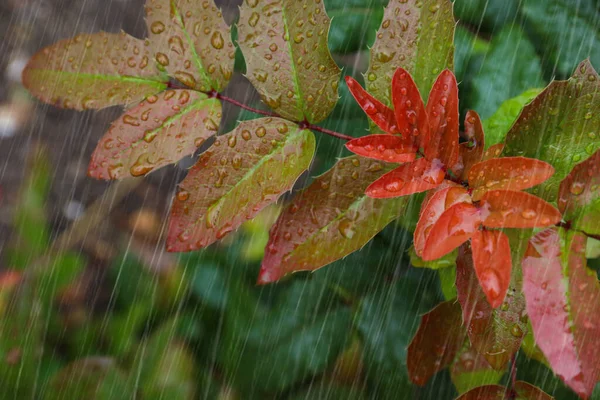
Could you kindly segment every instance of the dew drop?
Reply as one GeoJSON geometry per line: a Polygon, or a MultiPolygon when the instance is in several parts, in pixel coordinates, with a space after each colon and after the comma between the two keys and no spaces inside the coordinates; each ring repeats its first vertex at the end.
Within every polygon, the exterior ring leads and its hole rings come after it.
{"type": "Polygon", "coordinates": [[[340,222],[338,226],[338,230],[341,235],[345,238],[348,239],[352,239],[355,234],[354,226],[353,222],[348,219],[344,218],[340,222]]]}
{"type": "Polygon", "coordinates": [[[160,65],[164,66],[168,66],[169,64],[169,59],[166,54],[159,52],[157,53],[156,54],[156,60],[160,65]]]}
{"type": "Polygon", "coordinates": [[[573,182],[570,188],[570,193],[573,195],[577,196],[581,194],[584,190],[585,186],[586,185],[580,182],[573,182]]]}
{"type": "Polygon", "coordinates": [[[212,46],[216,49],[222,49],[224,46],[224,41],[222,36],[220,32],[216,31],[212,34],[210,42],[212,46]]]}
{"type": "Polygon", "coordinates": [[[404,182],[400,180],[396,180],[396,181],[389,182],[384,185],[384,189],[390,192],[397,192],[401,190],[404,186],[404,182]]]}

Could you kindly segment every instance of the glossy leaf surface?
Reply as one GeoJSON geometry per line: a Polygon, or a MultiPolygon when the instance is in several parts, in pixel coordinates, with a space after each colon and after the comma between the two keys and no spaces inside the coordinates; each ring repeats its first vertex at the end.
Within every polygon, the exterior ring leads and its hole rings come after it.
{"type": "Polygon", "coordinates": [[[444,171],[439,163],[432,163],[424,158],[420,158],[410,164],[404,164],[389,172],[370,185],[366,190],[367,196],[375,198],[388,198],[404,196],[415,193],[423,192],[434,188],[440,185],[444,178],[444,171]]]}
{"type": "Polygon", "coordinates": [[[244,2],[240,9],[240,19],[238,24],[239,44],[247,63],[247,76],[259,93],[264,102],[283,117],[298,121],[307,120],[312,123],[320,122],[328,116],[337,102],[340,71],[329,52],[327,42],[330,20],[325,11],[323,3],[306,0],[286,1],[257,0],[244,2]]]}
{"type": "Polygon", "coordinates": [[[484,386],[480,386],[469,391],[458,397],[456,400],[505,400],[508,393],[508,389],[506,387],[498,385],[488,385],[484,386]]]}
{"type": "Polygon", "coordinates": [[[391,134],[398,133],[398,129],[395,116],[394,111],[382,103],[364,90],[360,84],[350,76],[346,76],[345,80],[351,94],[369,118],[371,120],[381,129],[385,132],[391,134]]]}
{"type": "Polygon", "coordinates": [[[223,237],[238,227],[243,222],[251,218],[267,205],[276,201],[281,194],[290,189],[302,172],[309,168],[315,149],[315,139],[312,132],[300,129],[297,125],[278,118],[262,118],[243,122],[233,131],[218,138],[215,142],[200,158],[181,184],[172,206],[167,247],[168,251],[188,251],[204,247],[223,237]]]}
{"type": "Polygon", "coordinates": [[[496,309],[492,308],[480,286],[474,267],[472,253],[469,246],[464,245],[459,248],[459,254],[457,260],[456,286],[458,294],[458,300],[461,305],[463,313],[463,322],[466,327],[471,344],[487,361],[495,370],[503,370],[514,353],[519,349],[524,335],[527,330],[525,315],[525,300],[515,282],[511,282],[504,304],[496,309]]]}
{"type": "Polygon", "coordinates": [[[536,158],[551,164],[556,170],[552,177],[533,191],[548,202],[556,200],[560,183],[570,172],[575,165],[592,155],[600,146],[597,136],[600,131],[600,114],[592,111],[600,106],[600,78],[588,60],[580,64],[569,81],[554,81],[545,90],[523,109],[523,111],[507,135],[503,156],[520,156],[536,158]]]}
{"type": "Polygon", "coordinates": [[[509,287],[511,276],[512,264],[510,247],[508,237],[500,231],[496,230],[478,230],[473,235],[471,240],[473,261],[475,270],[481,287],[486,296],[488,301],[493,308],[498,308],[503,302],[509,287]]]}
{"type": "Polygon", "coordinates": [[[89,176],[99,179],[118,179],[142,176],[158,168],[178,161],[185,156],[192,154],[205,140],[216,133],[220,124],[221,104],[217,99],[211,99],[199,92],[184,90],[169,90],[155,96],[151,96],[126,112],[112,124],[109,130],[99,142],[92,156],[88,171],[89,176]]]}
{"type": "Polygon", "coordinates": [[[407,140],[398,135],[380,134],[369,135],[354,139],[346,143],[346,148],[357,155],[392,163],[401,163],[412,162],[416,157],[417,148],[412,145],[407,144],[407,140]]]}
{"type": "Polygon", "coordinates": [[[553,400],[554,398],[543,391],[539,388],[527,382],[521,381],[517,381],[514,385],[514,389],[517,395],[516,400],[553,400]]]}
{"type": "Polygon", "coordinates": [[[230,29],[223,20],[220,10],[216,7],[213,0],[205,0],[200,2],[181,0],[146,0],[146,20],[149,37],[156,62],[172,76],[188,87],[205,92],[211,90],[222,91],[232,77],[235,52],[231,38],[230,29]]]}
{"type": "Polygon", "coordinates": [[[558,206],[563,215],[563,219],[571,223],[573,228],[581,230],[589,234],[600,235],[600,151],[598,151],[585,161],[576,165],[566,178],[561,182],[559,190],[558,206]]]}
{"type": "Polygon", "coordinates": [[[365,190],[369,184],[390,170],[379,162],[353,156],[339,160],[333,168],[317,178],[306,190],[295,197],[293,202],[281,213],[275,225],[271,228],[269,242],[266,249],[258,283],[266,283],[275,281],[288,273],[303,270],[314,270],[341,258],[359,249],[390,222],[404,213],[407,199],[381,200],[371,198],[365,195],[365,190]]]}
{"type": "Polygon", "coordinates": [[[459,145],[459,166],[458,171],[463,179],[467,177],[472,166],[481,161],[484,155],[485,143],[485,139],[484,132],[481,120],[479,116],[475,111],[469,110],[465,116],[464,129],[464,136],[466,137],[467,141],[459,145]]]}
{"type": "Polygon", "coordinates": [[[393,74],[392,85],[392,99],[398,130],[405,138],[413,141],[419,147],[425,147],[429,140],[429,121],[425,106],[418,88],[415,83],[411,75],[404,68],[400,68],[393,74]]]}
{"type": "Polygon", "coordinates": [[[481,161],[485,161],[494,158],[499,158],[505,146],[503,143],[499,143],[489,147],[484,153],[481,161]]]}
{"type": "Polygon", "coordinates": [[[450,0],[427,0],[423,1],[411,0],[391,0],[385,9],[382,23],[371,51],[369,68],[365,76],[368,91],[385,104],[391,104],[390,92],[389,88],[394,74],[398,67],[403,67],[412,75],[421,93],[426,96],[429,92],[437,75],[446,68],[452,69],[454,51],[453,40],[455,24],[452,12],[452,4],[450,0]],[[436,46],[431,45],[435,39],[436,46]]]}
{"type": "Polygon", "coordinates": [[[473,190],[473,201],[479,201],[485,193],[491,190],[510,190],[515,191],[527,189],[537,185],[545,181],[553,175],[555,169],[549,164],[539,160],[521,157],[505,157],[487,160],[476,164],[471,168],[468,177],[469,185],[473,190]]]}
{"type": "Polygon", "coordinates": [[[443,213],[433,225],[429,234],[426,238],[423,250],[422,256],[424,260],[434,260],[441,257],[455,249],[471,238],[481,223],[479,211],[475,206],[467,202],[462,202],[452,206],[445,211],[443,213]]]}
{"type": "Polygon", "coordinates": [[[504,374],[504,371],[497,371],[493,369],[482,355],[481,355],[467,342],[457,356],[450,367],[450,373],[452,381],[459,393],[464,393],[478,386],[497,384],[504,374]]]}
{"type": "Polygon", "coordinates": [[[586,238],[582,234],[566,232],[557,228],[552,228],[539,233],[530,240],[530,244],[523,260],[523,288],[527,301],[527,311],[532,323],[536,343],[542,350],[555,373],[579,395],[586,398],[590,396],[596,383],[600,378],[600,352],[596,339],[600,333],[600,319],[597,312],[600,307],[600,286],[596,274],[587,269],[585,254],[586,238]]]}
{"type": "Polygon", "coordinates": [[[451,300],[440,304],[421,318],[421,323],[417,332],[408,347],[407,364],[410,380],[418,385],[423,385],[436,373],[450,364],[462,346],[467,335],[462,325],[462,316],[460,306],[456,301],[451,300]]]}
{"type": "Polygon", "coordinates": [[[149,51],[148,42],[130,36],[123,32],[119,34],[100,32],[93,34],[81,34],[71,39],[65,39],[41,50],[32,57],[24,70],[22,79],[25,87],[40,100],[59,107],[78,110],[99,109],[115,105],[135,103],[166,88],[167,77],[159,71],[149,51]]]}
{"type": "Polygon", "coordinates": [[[545,227],[553,225],[561,220],[561,214],[554,206],[535,196],[528,193],[505,190],[493,190],[485,193],[481,199],[481,204],[483,219],[483,225],[492,228],[526,228],[545,227]]]}

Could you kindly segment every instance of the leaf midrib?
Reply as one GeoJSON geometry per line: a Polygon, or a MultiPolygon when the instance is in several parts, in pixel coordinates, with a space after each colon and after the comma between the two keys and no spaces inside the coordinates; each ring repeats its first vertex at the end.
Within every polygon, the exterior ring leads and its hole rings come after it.
{"type": "Polygon", "coordinates": [[[307,114],[305,111],[305,105],[303,99],[303,94],[300,85],[298,73],[296,66],[294,55],[293,48],[291,41],[293,40],[289,27],[286,14],[286,7],[284,3],[282,6],[282,17],[284,28],[284,37],[287,31],[288,40],[286,41],[290,56],[290,64],[293,80],[295,90],[298,95],[297,105],[302,114],[305,119],[307,118],[307,114]]]}

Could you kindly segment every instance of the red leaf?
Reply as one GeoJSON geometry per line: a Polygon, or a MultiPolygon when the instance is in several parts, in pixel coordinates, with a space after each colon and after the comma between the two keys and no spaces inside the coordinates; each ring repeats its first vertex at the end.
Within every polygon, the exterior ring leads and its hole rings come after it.
{"type": "Polygon", "coordinates": [[[349,151],[361,156],[388,162],[399,163],[411,162],[415,160],[417,148],[415,146],[408,144],[406,139],[398,135],[380,134],[375,134],[354,139],[346,143],[346,146],[349,151]]]}
{"type": "Polygon", "coordinates": [[[496,309],[492,308],[480,286],[473,265],[473,258],[470,246],[465,244],[459,248],[457,260],[456,285],[458,299],[463,311],[463,320],[467,330],[471,344],[478,352],[484,356],[489,364],[496,370],[501,370],[505,368],[508,362],[520,347],[527,328],[525,316],[525,300],[520,291],[511,283],[508,293],[502,306],[496,309]]]}
{"type": "Polygon", "coordinates": [[[461,169],[459,176],[463,178],[467,177],[470,170],[473,165],[481,161],[483,156],[485,142],[484,141],[484,133],[482,124],[479,116],[475,111],[469,110],[466,115],[464,124],[465,128],[464,134],[469,141],[460,144],[459,149],[461,169]]]}
{"type": "Polygon", "coordinates": [[[459,124],[458,91],[457,83],[454,74],[449,70],[444,70],[438,77],[431,90],[426,109],[429,120],[430,132],[430,139],[425,149],[425,155],[429,160],[440,159],[443,164],[449,168],[453,167],[456,163],[458,159],[459,153],[458,140],[459,142],[459,124]]]}
{"type": "Polygon", "coordinates": [[[554,400],[554,398],[543,391],[539,388],[526,382],[522,381],[517,381],[514,385],[514,389],[516,392],[518,400],[554,400]]]}
{"type": "Polygon", "coordinates": [[[399,132],[406,138],[414,140],[418,146],[423,147],[427,145],[429,138],[429,127],[428,118],[422,98],[418,89],[411,75],[404,68],[398,68],[395,72],[392,81],[392,98],[395,116],[399,132]]]}
{"type": "Polygon", "coordinates": [[[479,201],[485,192],[492,190],[512,190],[517,191],[533,187],[545,181],[554,174],[554,169],[551,165],[542,161],[534,159],[521,157],[505,157],[485,161],[475,164],[471,169],[468,176],[469,185],[473,190],[473,201],[479,201]]]}
{"type": "Polygon", "coordinates": [[[471,199],[466,189],[461,186],[455,186],[453,185],[436,191],[429,200],[426,199],[423,203],[422,210],[414,234],[414,245],[416,253],[419,257],[422,257],[423,248],[425,244],[426,239],[430,232],[432,227],[442,214],[446,210],[455,204],[464,202],[471,203],[471,199]]]}
{"type": "Polygon", "coordinates": [[[509,391],[510,390],[505,387],[497,385],[488,385],[475,388],[460,396],[455,400],[504,400],[509,391]]]}
{"type": "Polygon", "coordinates": [[[456,301],[452,300],[440,304],[422,317],[420,327],[408,347],[407,366],[411,381],[418,385],[423,385],[437,372],[449,365],[454,359],[457,353],[461,349],[467,335],[462,325],[462,316],[460,306],[456,301]]]}
{"type": "Polygon", "coordinates": [[[394,111],[382,103],[363,89],[361,85],[356,80],[349,76],[346,76],[345,80],[351,93],[357,102],[371,120],[385,132],[392,134],[399,132],[394,111]]]}
{"type": "Polygon", "coordinates": [[[523,261],[523,288],[527,301],[527,311],[530,318],[536,343],[543,352],[555,373],[578,394],[585,398],[590,396],[596,383],[600,378],[600,347],[596,345],[600,332],[600,287],[596,274],[587,269],[585,254],[586,237],[578,233],[568,233],[553,227],[539,233],[531,239],[523,261]]]}
{"type": "Polygon", "coordinates": [[[376,198],[388,198],[404,196],[429,190],[439,186],[443,181],[445,174],[440,164],[435,162],[431,162],[423,158],[421,158],[411,163],[404,164],[397,168],[389,172],[374,182],[367,188],[366,193],[369,197],[376,198]]]}
{"type": "Polygon", "coordinates": [[[484,161],[495,158],[498,158],[501,154],[504,148],[504,144],[503,143],[499,143],[489,147],[484,153],[482,159],[482,161],[484,161]]]}
{"type": "Polygon", "coordinates": [[[471,241],[474,266],[481,287],[486,295],[488,301],[493,308],[499,307],[503,302],[507,292],[510,283],[512,264],[508,237],[500,231],[496,230],[479,230],[473,234],[471,241]]]}
{"type": "Polygon", "coordinates": [[[492,228],[526,228],[545,227],[553,225],[561,220],[561,214],[554,206],[535,196],[528,193],[505,190],[496,190],[485,193],[481,200],[481,206],[484,226],[492,228]]]}
{"type": "Polygon", "coordinates": [[[430,232],[425,241],[422,258],[426,261],[435,260],[449,253],[469,239],[481,224],[479,210],[473,205],[466,202],[462,202],[454,205],[446,210],[432,226],[430,232]]]}

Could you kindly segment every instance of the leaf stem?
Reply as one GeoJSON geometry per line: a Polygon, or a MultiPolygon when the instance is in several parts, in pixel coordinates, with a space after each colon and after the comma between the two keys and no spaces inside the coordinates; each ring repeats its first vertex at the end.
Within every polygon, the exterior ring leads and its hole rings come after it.
{"type": "Polygon", "coordinates": [[[354,139],[354,137],[347,135],[315,125],[311,124],[306,121],[305,121],[299,124],[301,128],[308,129],[326,134],[333,137],[343,140],[348,141],[354,139]]]}

